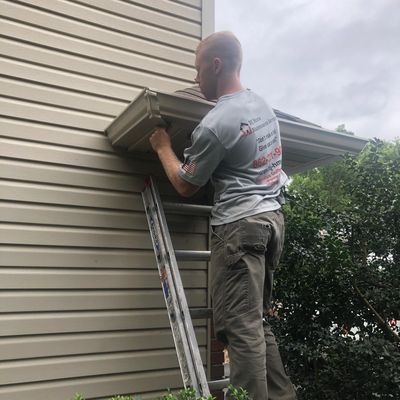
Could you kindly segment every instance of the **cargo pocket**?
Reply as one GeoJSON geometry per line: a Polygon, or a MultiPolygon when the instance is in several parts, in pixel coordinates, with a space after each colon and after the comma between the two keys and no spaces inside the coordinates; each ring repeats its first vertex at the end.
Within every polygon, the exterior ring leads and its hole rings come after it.
{"type": "Polygon", "coordinates": [[[247,257],[248,254],[252,254],[258,257],[265,253],[270,235],[270,226],[265,224],[254,222],[250,222],[245,219],[227,225],[225,233],[225,257],[226,269],[225,292],[225,311],[227,315],[246,313],[250,309],[249,290],[249,265],[246,263],[251,262],[251,257],[247,257]]]}
{"type": "Polygon", "coordinates": [[[244,252],[241,245],[241,239],[242,221],[237,221],[226,225],[225,232],[225,271],[224,294],[224,308],[227,316],[237,315],[246,312],[249,307],[248,295],[249,273],[247,265],[242,258],[245,253],[244,252]]]}
{"type": "Polygon", "coordinates": [[[249,309],[249,295],[248,291],[249,283],[249,272],[246,263],[241,259],[234,264],[231,264],[226,271],[225,288],[225,313],[228,315],[239,315],[248,311],[249,309]]]}

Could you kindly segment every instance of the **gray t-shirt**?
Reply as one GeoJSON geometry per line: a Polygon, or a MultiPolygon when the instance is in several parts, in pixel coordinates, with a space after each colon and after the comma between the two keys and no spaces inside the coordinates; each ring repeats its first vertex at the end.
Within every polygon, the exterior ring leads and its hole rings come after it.
{"type": "Polygon", "coordinates": [[[192,145],[184,151],[184,163],[180,166],[179,174],[184,180],[198,186],[203,186],[210,178],[215,189],[214,202],[211,221],[211,225],[220,225],[263,212],[279,209],[281,205],[277,199],[287,178],[281,167],[282,161],[281,141],[278,121],[272,109],[260,96],[249,90],[243,90],[232,94],[220,97],[216,105],[203,119],[192,133],[192,145]]]}

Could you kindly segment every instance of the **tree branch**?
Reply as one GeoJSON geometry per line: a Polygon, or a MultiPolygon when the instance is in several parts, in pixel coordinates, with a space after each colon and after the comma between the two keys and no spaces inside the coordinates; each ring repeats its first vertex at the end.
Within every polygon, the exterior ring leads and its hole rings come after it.
{"type": "Polygon", "coordinates": [[[400,337],[394,332],[380,315],[375,309],[361,292],[355,283],[354,285],[353,283],[353,288],[354,288],[359,297],[375,317],[378,323],[378,324],[382,329],[389,337],[392,341],[400,343],[400,337]]]}

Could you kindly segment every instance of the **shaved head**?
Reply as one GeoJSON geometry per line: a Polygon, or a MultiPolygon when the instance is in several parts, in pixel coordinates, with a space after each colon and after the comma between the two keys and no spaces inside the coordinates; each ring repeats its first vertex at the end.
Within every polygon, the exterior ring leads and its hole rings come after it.
{"type": "Polygon", "coordinates": [[[197,56],[201,54],[201,57],[205,60],[210,61],[215,58],[219,58],[223,61],[226,71],[233,72],[239,72],[242,64],[242,50],[240,42],[232,32],[226,31],[223,31],[212,34],[201,41],[197,48],[196,53],[197,56]]]}

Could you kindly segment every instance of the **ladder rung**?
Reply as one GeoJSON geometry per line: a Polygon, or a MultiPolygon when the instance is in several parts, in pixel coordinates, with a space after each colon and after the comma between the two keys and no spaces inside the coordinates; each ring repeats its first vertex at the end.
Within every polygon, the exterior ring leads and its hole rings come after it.
{"type": "Polygon", "coordinates": [[[225,379],[217,380],[213,381],[209,381],[208,384],[210,391],[218,390],[223,389],[228,387],[230,380],[229,382],[229,378],[227,378],[225,379]]]}
{"type": "Polygon", "coordinates": [[[181,203],[167,202],[163,202],[163,207],[165,212],[169,213],[182,214],[187,214],[199,216],[205,216],[210,217],[212,207],[205,205],[189,204],[181,203]]]}
{"type": "Polygon", "coordinates": [[[180,250],[175,250],[175,255],[177,260],[184,261],[209,261],[210,259],[210,251],[200,251],[180,250]]]}
{"type": "Polygon", "coordinates": [[[191,308],[190,310],[189,308],[191,318],[194,319],[198,319],[211,318],[213,314],[212,309],[210,308],[191,308]]]}

